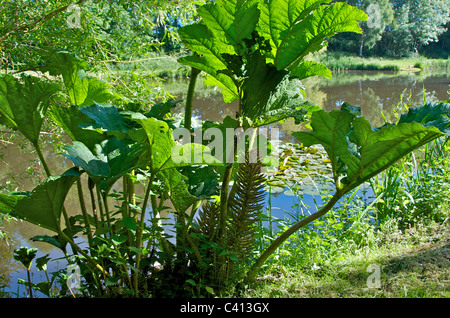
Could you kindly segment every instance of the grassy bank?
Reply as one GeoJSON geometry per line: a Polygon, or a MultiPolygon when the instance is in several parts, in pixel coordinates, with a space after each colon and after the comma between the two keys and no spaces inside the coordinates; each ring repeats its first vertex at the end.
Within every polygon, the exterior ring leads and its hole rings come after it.
{"type": "Polygon", "coordinates": [[[321,62],[328,66],[332,70],[373,70],[396,71],[417,71],[436,68],[450,68],[450,59],[428,59],[424,57],[417,57],[398,59],[376,58],[378,57],[367,58],[363,58],[356,56],[350,56],[345,54],[332,52],[334,53],[327,52],[326,54],[321,57],[321,62]]]}
{"type": "MultiPolygon", "coordinates": [[[[442,69],[450,69],[450,59],[430,59],[423,57],[417,57],[398,59],[379,58],[375,57],[367,58],[362,58],[341,53],[333,52],[323,52],[315,56],[314,59],[319,61],[324,64],[332,71],[351,70],[366,70],[389,71],[399,71],[418,72],[423,70],[442,69]]],[[[110,68],[119,73],[132,71],[138,69],[140,74],[151,73],[155,76],[165,79],[170,79],[185,78],[189,76],[190,69],[178,63],[177,60],[178,56],[172,56],[161,54],[156,54],[149,58],[132,63],[127,62],[115,63],[110,68]]]]}
{"type": "Polygon", "coordinates": [[[449,281],[450,277],[450,238],[448,224],[433,223],[426,226],[416,226],[405,231],[398,230],[400,229],[392,222],[377,233],[376,243],[371,247],[348,243],[339,247],[337,242],[328,248],[339,248],[341,253],[336,254],[333,261],[325,261],[318,263],[308,263],[272,264],[256,282],[246,290],[244,297],[281,297],[285,298],[296,297],[343,297],[347,298],[358,297],[383,297],[396,298],[411,297],[415,298],[430,297],[450,297],[449,281]],[[380,286],[368,285],[372,280],[371,276],[376,268],[380,269],[380,286]]]}

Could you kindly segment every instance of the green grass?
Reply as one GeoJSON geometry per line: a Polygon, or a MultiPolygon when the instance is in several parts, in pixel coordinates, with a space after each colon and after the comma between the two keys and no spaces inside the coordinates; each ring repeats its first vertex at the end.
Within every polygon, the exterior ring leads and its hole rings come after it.
{"type": "Polygon", "coordinates": [[[178,63],[177,59],[182,56],[173,55],[157,54],[155,53],[149,57],[142,59],[138,59],[136,62],[130,63],[127,60],[122,63],[117,63],[113,64],[110,68],[115,72],[119,74],[126,72],[134,71],[138,71],[141,75],[147,75],[151,74],[157,77],[165,79],[170,79],[185,78],[189,76],[190,68],[184,66],[178,63]]]}
{"type": "Polygon", "coordinates": [[[365,247],[347,243],[345,248],[341,248],[341,253],[336,254],[334,260],[316,263],[298,264],[291,263],[275,262],[266,268],[254,284],[250,285],[244,293],[244,297],[274,298],[311,297],[331,298],[340,297],[350,298],[379,297],[397,298],[408,297],[450,297],[450,289],[448,285],[450,275],[450,249],[448,224],[441,224],[433,223],[426,226],[417,226],[403,232],[394,226],[386,228],[377,233],[376,244],[370,247],[365,247]],[[380,287],[376,289],[366,284],[373,271],[367,271],[372,263],[380,267],[380,287]]]}
{"type": "Polygon", "coordinates": [[[450,59],[428,59],[424,57],[418,57],[398,59],[376,58],[377,57],[363,58],[356,56],[351,56],[335,52],[331,53],[329,52],[321,57],[321,62],[328,66],[332,70],[369,70],[392,71],[418,71],[427,69],[442,68],[450,68],[450,59]]]}

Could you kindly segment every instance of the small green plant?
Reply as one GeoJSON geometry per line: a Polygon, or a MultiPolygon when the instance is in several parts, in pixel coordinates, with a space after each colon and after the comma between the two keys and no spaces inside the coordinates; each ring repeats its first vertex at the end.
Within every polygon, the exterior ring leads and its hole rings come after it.
{"type": "Polygon", "coordinates": [[[29,292],[30,298],[33,298],[32,288],[31,275],[30,271],[33,259],[35,258],[37,253],[37,249],[33,248],[21,247],[21,248],[14,250],[14,259],[18,261],[24,265],[27,271],[28,281],[27,283],[29,288],[29,292]]]}

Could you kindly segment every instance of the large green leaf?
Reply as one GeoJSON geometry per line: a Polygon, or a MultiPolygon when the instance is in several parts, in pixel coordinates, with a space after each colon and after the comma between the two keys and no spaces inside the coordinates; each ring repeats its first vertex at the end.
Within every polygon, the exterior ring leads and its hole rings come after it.
{"type": "Polygon", "coordinates": [[[7,194],[0,193],[0,213],[4,214],[8,214],[12,212],[15,208],[20,197],[25,197],[29,195],[29,192],[23,192],[19,193],[15,192],[9,192],[11,193],[7,194]]]}
{"type": "Polygon", "coordinates": [[[131,119],[138,123],[142,128],[129,131],[128,134],[131,138],[139,143],[147,145],[147,152],[142,158],[151,171],[156,172],[165,164],[170,160],[172,149],[175,144],[172,137],[172,133],[166,122],[158,120],[154,118],[147,118],[140,114],[137,113],[131,116],[131,119]]]}
{"type": "Polygon", "coordinates": [[[80,112],[84,114],[92,120],[94,121],[81,124],[80,123],[80,127],[85,129],[97,131],[98,133],[112,135],[116,136],[119,139],[126,138],[127,136],[126,132],[133,128],[130,121],[124,116],[119,112],[118,108],[114,107],[113,105],[105,104],[94,103],[93,105],[84,107],[80,107],[80,112]]]}
{"type": "MultiPolygon", "coordinates": [[[[296,124],[299,124],[305,120],[307,114],[310,114],[311,111],[320,109],[320,107],[314,105],[310,102],[304,100],[303,91],[304,93],[304,87],[300,80],[296,78],[290,78],[290,76],[284,76],[282,80],[273,88],[267,93],[262,93],[259,97],[255,106],[249,109],[244,108],[244,114],[252,120],[254,126],[259,126],[268,124],[273,122],[277,122],[285,119],[291,117],[295,119],[296,124]]],[[[244,84],[245,86],[248,80],[247,79],[244,84]]],[[[257,92],[256,87],[254,92],[257,92]]]]}
{"type": "MultiPolygon", "coordinates": [[[[276,91],[279,84],[283,81],[288,80],[287,71],[278,71],[274,66],[267,64],[264,56],[258,51],[250,56],[245,69],[245,79],[243,80],[242,89],[243,93],[242,106],[243,115],[248,117],[253,120],[257,117],[265,113],[268,109],[268,101],[272,94],[276,91]]],[[[297,93],[301,93],[300,89],[297,93]]]]}
{"type": "Polygon", "coordinates": [[[178,59],[178,62],[201,70],[209,74],[212,78],[208,77],[206,84],[215,85],[223,89],[227,97],[226,102],[231,102],[239,98],[238,90],[235,82],[227,75],[219,71],[228,69],[223,54],[236,54],[235,49],[227,43],[225,38],[218,38],[214,37],[212,32],[203,24],[187,25],[179,30],[179,34],[182,39],[184,44],[196,54],[178,59]]]}
{"type": "Polygon", "coordinates": [[[212,166],[203,165],[201,166],[185,167],[180,170],[182,174],[188,178],[187,183],[189,192],[196,197],[200,199],[207,199],[214,195],[219,195],[219,175],[212,166]]]}
{"type": "Polygon", "coordinates": [[[183,27],[179,31],[180,36],[186,46],[197,54],[179,59],[180,63],[199,69],[210,75],[204,84],[217,86],[221,88],[226,102],[230,102],[239,99],[239,85],[236,80],[238,74],[231,72],[235,63],[231,63],[227,58],[244,54],[247,49],[242,41],[247,39],[251,39],[259,18],[258,0],[231,0],[229,1],[219,0],[200,7],[198,12],[202,19],[201,24],[191,25],[183,27]]]}
{"type": "Polygon", "coordinates": [[[50,75],[58,76],[62,75],[63,81],[71,104],[81,106],[87,106],[92,104],[95,102],[102,103],[107,102],[113,99],[124,98],[117,94],[113,93],[109,84],[98,79],[87,75],[86,72],[88,69],[88,64],[75,56],[76,55],[65,52],[53,52],[49,57],[49,63],[41,69],[44,71],[48,71],[50,75]]]}
{"type": "Polygon", "coordinates": [[[254,30],[259,19],[259,11],[258,6],[259,0],[218,0],[213,3],[207,4],[199,8],[198,13],[202,17],[203,21],[216,36],[222,38],[226,38],[228,42],[235,47],[236,51],[240,50],[239,45],[243,39],[250,38],[254,30]]]}
{"type": "Polygon", "coordinates": [[[74,105],[68,107],[57,104],[55,104],[50,107],[49,112],[50,116],[55,123],[57,123],[72,140],[81,142],[90,149],[93,150],[95,145],[100,143],[107,138],[100,131],[84,129],[82,127],[90,124],[94,125],[96,123],[81,111],[79,107],[74,105]]]}
{"type": "MultiPolygon", "coordinates": [[[[312,61],[305,61],[305,57],[310,53],[317,51],[326,46],[326,39],[340,32],[361,32],[358,21],[367,19],[366,14],[357,8],[341,2],[329,5],[330,0],[321,1],[309,0],[272,0],[268,1],[252,0],[240,0],[224,1],[220,0],[200,7],[199,14],[202,19],[199,24],[186,26],[178,31],[185,45],[196,54],[181,58],[178,62],[201,70],[209,74],[204,84],[221,87],[225,102],[240,101],[240,114],[254,121],[270,108],[273,112],[293,105],[269,104],[269,99],[276,95],[280,96],[278,87],[288,74],[292,77],[300,79],[319,75],[331,79],[331,73],[326,66],[312,61]]],[[[300,109],[300,102],[294,111],[289,112],[298,122],[304,115],[305,111],[300,109]]],[[[279,111],[277,118],[284,119],[279,111]]]]}
{"type": "Polygon", "coordinates": [[[7,212],[19,218],[55,232],[59,232],[60,228],[60,220],[65,199],[72,185],[80,176],[80,172],[76,169],[70,169],[62,175],[55,177],[51,177],[38,186],[30,193],[11,193],[7,195],[0,194],[0,207],[3,206],[0,212],[7,212]]]}
{"type": "Polygon", "coordinates": [[[29,76],[24,76],[20,79],[9,75],[0,76],[0,113],[3,118],[2,122],[13,129],[18,130],[28,139],[33,143],[37,143],[40,133],[43,121],[50,102],[50,97],[60,90],[59,85],[43,81],[38,78],[29,76]]]}
{"type": "Polygon", "coordinates": [[[404,114],[400,117],[399,123],[406,123],[417,122],[425,125],[426,126],[433,126],[439,128],[443,132],[450,135],[450,130],[449,126],[450,120],[450,103],[428,103],[420,107],[411,108],[408,113],[404,114]],[[444,113],[447,116],[443,116],[444,113]]]}
{"type": "Polygon", "coordinates": [[[334,35],[339,32],[354,32],[361,33],[361,29],[357,20],[366,20],[367,16],[364,12],[355,7],[350,6],[342,2],[335,3],[331,5],[323,5],[332,1],[328,0],[324,1],[292,0],[270,0],[267,6],[263,1],[260,6],[261,16],[257,29],[260,35],[269,40],[272,48],[270,54],[268,54],[269,61],[273,62],[279,70],[288,68],[294,70],[299,67],[303,60],[308,54],[319,50],[326,46],[326,39],[334,35]]]}
{"type": "Polygon", "coordinates": [[[73,142],[73,144],[64,147],[68,154],[62,154],[74,162],[74,164],[86,171],[90,176],[94,182],[107,192],[118,179],[127,173],[133,170],[141,167],[139,161],[146,149],[143,145],[136,143],[130,143],[130,141],[122,140],[113,137],[94,145],[94,149],[91,150],[81,142],[73,142]]]}
{"type": "Polygon", "coordinates": [[[363,117],[358,116],[347,107],[339,111],[335,110],[330,112],[320,111],[313,113],[311,121],[312,132],[299,132],[292,134],[306,146],[321,144],[327,152],[332,164],[335,183],[339,189],[351,190],[381,172],[401,158],[421,146],[439,137],[450,133],[450,122],[447,118],[450,114],[450,104],[440,104],[431,104],[412,110],[407,114],[395,125],[389,124],[377,129],[372,129],[369,122],[363,117]]]}
{"type": "Polygon", "coordinates": [[[297,63],[297,66],[292,70],[291,75],[292,76],[301,80],[309,77],[316,76],[321,76],[330,79],[332,78],[332,74],[330,70],[325,65],[312,61],[304,61],[300,63],[297,63]]]}
{"type": "Polygon", "coordinates": [[[142,165],[147,167],[153,173],[157,174],[158,178],[163,181],[170,195],[170,198],[177,212],[184,213],[188,207],[192,205],[197,199],[189,193],[186,183],[186,178],[177,170],[177,166],[172,160],[172,151],[175,144],[172,133],[167,124],[163,121],[158,120],[154,118],[146,118],[142,115],[136,114],[131,116],[132,119],[141,125],[141,129],[132,130],[128,132],[132,139],[147,146],[147,152],[141,157],[140,161],[142,165]]]}

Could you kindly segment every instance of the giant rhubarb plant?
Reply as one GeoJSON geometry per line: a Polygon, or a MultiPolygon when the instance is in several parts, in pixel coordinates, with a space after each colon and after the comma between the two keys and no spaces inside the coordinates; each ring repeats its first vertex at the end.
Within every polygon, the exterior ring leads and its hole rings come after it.
{"type": "Polygon", "coordinates": [[[354,107],[344,104],[340,110],[334,110],[330,112],[320,111],[313,113],[311,120],[312,131],[292,133],[292,134],[306,146],[319,145],[323,146],[331,162],[334,184],[336,189],[335,193],[328,203],[317,212],[299,221],[279,236],[258,259],[247,277],[253,277],[257,270],[277,248],[299,229],[326,214],[341,198],[352,190],[384,170],[411,152],[435,139],[445,135],[450,135],[450,104],[442,103],[428,104],[421,107],[413,108],[406,114],[402,115],[399,121],[395,124],[387,124],[374,130],[366,118],[359,116],[359,108],[354,107]]]}

